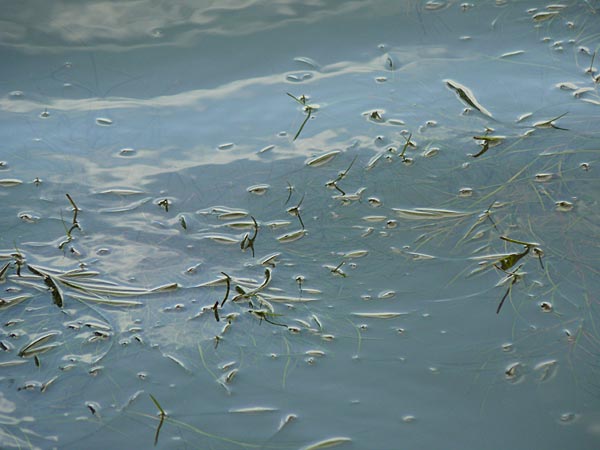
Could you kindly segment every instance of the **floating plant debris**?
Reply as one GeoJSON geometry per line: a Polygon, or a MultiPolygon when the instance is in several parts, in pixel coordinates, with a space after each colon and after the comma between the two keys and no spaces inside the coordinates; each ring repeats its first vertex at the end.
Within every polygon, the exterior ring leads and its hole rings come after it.
{"type": "Polygon", "coordinates": [[[109,126],[113,124],[113,121],[111,120],[112,119],[99,117],[100,118],[96,118],[96,123],[101,126],[109,126]]]}
{"type": "Polygon", "coordinates": [[[0,187],[12,187],[20,185],[24,182],[23,181],[18,179],[0,179],[0,187]]]}
{"type": "Polygon", "coordinates": [[[457,94],[460,99],[469,106],[474,108],[486,116],[493,118],[492,114],[484,107],[480,104],[471,90],[465,86],[453,80],[445,80],[446,85],[457,94]]]}
{"type": "Polygon", "coordinates": [[[547,21],[551,19],[552,19],[558,15],[558,11],[544,11],[535,14],[531,17],[533,21],[538,23],[547,21]]]}
{"type": "Polygon", "coordinates": [[[259,195],[263,195],[269,190],[270,186],[267,184],[256,184],[258,185],[253,185],[247,188],[247,191],[252,194],[259,195]]]}
{"type": "Polygon", "coordinates": [[[152,401],[155,405],[159,411],[159,423],[156,430],[154,440],[154,446],[156,446],[158,442],[160,431],[162,427],[164,420],[167,415],[166,413],[156,398],[151,394],[149,394],[150,397],[152,401]]]}
{"type": "Polygon", "coordinates": [[[500,55],[500,58],[507,58],[520,55],[526,53],[522,50],[517,50],[515,51],[507,52],[500,55]]]}
{"type": "Polygon", "coordinates": [[[352,439],[347,437],[335,437],[331,438],[316,442],[312,444],[302,448],[301,450],[317,450],[334,447],[342,444],[347,443],[352,441],[352,439]]]}
{"type": "Polygon", "coordinates": [[[559,119],[565,116],[569,112],[566,112],[552,119],[539,121],[533,124],[534,127],[539,128],[552,128],[560,130],[567,130],[566,128],[562,128],[555,125],[554,122],[559,119]]]}
{"type": "Polygon", "coordinates": [[[337,155],[342,152],[339,150],[333,150],[318,156],[309,159],[304,163],[308,166],[314,167],[318,167],[326,164],[334,159],[337,155]]]}
{"type": "Polygon", "coordinates": [[[303,106],[303,109],[306,114],[306,116],[299,128],[293,139],[294,142],[299,136],[308,121],[311,117],[314,111],[318,109],[318,105],[311,105],[307,104],[307,97],[303,95],[297,97],[289,93],[286,94],[303,106]]]}
{"type": "Polygon", "coordinates": [[[35,339],[27,344],[19,351],[18,356],[25,357],[33,356],[35,354],[41,353],[49,349],[55,347],[41,346],[45,343],[51,339],[61,334],[56,331],[51,331],[40,336],[35,339]]]}
{"type": "Polygon", "coordinates": [[[392,312],[361,312],[352,314],[356,316],[364,318],[385,319],[390,319],[395,318],[406,315],[408,313],[392,312]]]}
{"type": "Polygon", "coordinates": [[[436,220],[458,218],[466,217],[472,215],[472,213],[449,210],[429,208],[418,208],[410,209],[392,208],[398,217],[411,220],[419,220],[432,219],[436,220]]]}
{"type": "Polygon", "coordinates": [[[295,231],[284,234],[277,237],[277,241],[284,243],[292,242],[300,239],[306,235],[306,230],[304,229],[300,229],[295,231]]]}

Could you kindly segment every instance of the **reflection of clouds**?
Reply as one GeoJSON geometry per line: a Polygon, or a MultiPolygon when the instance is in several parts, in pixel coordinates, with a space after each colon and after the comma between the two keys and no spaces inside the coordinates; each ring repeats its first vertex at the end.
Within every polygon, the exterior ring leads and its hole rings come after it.
{"type": "Polygon", "coordinates": [[[222,100],[232,95],[238,95],[248,88],[263,85],[273,85],[281,83],[283,76],[279,74],[270,76],[252,78],[232,82],[213,89],[200,89],[178,93],[173,95],[158,96],[150,99],[138,99],[118,97],[77,99],[60,99],[50,100],[43,103],[27,100],[18,100],[4,99],[0,100],[0,109],[12,112],[23,113],[34,111],[45,108],[62,111],[88,111],[118,109],[133,109],[150,107],[154,108],[173,107],[195,107],[199,109],[204,109],[201,102],[206,101],[222,100]]]}
{"type": "Polygon", "coordinates": [[[50,32],[55,34],[63,41],[67,43],[87,43],[91,40],[101,40],[122,41],[136,38],[141,35],[148,34],[151,29],[161,26],[164,22],[175,19],[165,11],[161,11],[159,15],[155,13],[159,12],[145,7],[144,1],[125,2],[99,2],[83,2],[70,5],[66,8],[55,7],[50,13],[47,24],[50,32]]]}
{"type": "Polygon", "coordinates": [[[63,0],[51,2],[29,1],[29,8],[4,9],[3,13],[5,22],[1,22],[0,33],[3,43],[31,50],[79,46],[84,47],[92,45],[97,48],[103,45],[117,47],[151,46],[165,43],[164,37],[169,44],[199,34],[211,34],[242,35],[285,26],[292,20],[308,24],[332,15],[352,12],[364,6],[364,2],[336,0],[327,2],[319,0],[235,0],[206,2],[198,7],[198,1],[166,2],[153,2],[144,0],[130,1],[74,1],[63,0]]]}
{"type": "MultiPolygon", "coordinates": [[[[42,103],[24,98],[13,99],[7,98],[0,99],[0,111],[5,111],[17,113],[26,113],[40,111],[46,109],[57,111],[89,111],[148,108],[194,108],[198,110],[206,110],[207,102],[246,97],[252,93],[251,89],[263,86],[274,86],[281,85],[284,91],[289,89],[284,81],[286,77],[285,72],[271,75],[256,77],[233,81],[211,89],[197,89],[170,95],[164,95],[146,99],[139,99],[120,97],[73,99],[60,99],[46,100],[42,103]]],[[[305,85],[320,80],[361,73],[367,74],[382,69],[383,65],[381,56],[366,62],[343,61],[322,67],[319,72],[310,72],[314,76],[309,80],[301,84],[305,85]]],[[[423,55],[416,57],[417,50],[403,50],[403,55],[407,61],[412,61],[394,72],[414,70],[418,72],[426,64],[434,66],[444,63],[443,59],[438,61],[437,57],[445,53],[444,49],[434,48],[429,51],[430,60],[424,60],[423,55]]]]}

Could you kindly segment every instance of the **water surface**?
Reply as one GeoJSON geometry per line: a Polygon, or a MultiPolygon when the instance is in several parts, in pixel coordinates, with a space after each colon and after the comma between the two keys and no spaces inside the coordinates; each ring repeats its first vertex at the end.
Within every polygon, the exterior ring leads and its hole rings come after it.
{"type": "Polygon", "coordinates": [[[320,442],[345,448],[596,448],[600,438],[598,292],[598,73],[593,58],[600,41],[598,1],[573,1],[552,5],[537,1],[427,2],[364,2],[230,1],[163,4],[152,2],[27,2],[5,9],[2,21],[0,116],[1,267],[0,442],[2,448],[121,448],[129,446],[168,448],[308,448],[320,442]]]}

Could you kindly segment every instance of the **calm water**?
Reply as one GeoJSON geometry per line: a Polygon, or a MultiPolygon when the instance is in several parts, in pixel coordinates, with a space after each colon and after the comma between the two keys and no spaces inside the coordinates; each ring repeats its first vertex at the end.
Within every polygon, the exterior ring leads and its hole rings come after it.
{"type": "Polygon", "coordinates": [[[598,262],[599,79],[600,2],[593,0],[549,4],[537,1],[426,2],[422,1],[225,1],[215,2],[22,2],[4,6],[1,21],[0,146],[0,281],[0,448],[152,448],[179,449],[289,449],[333,447],[362,449],[509,448],[591,449],[600,447],[600,344],[598,262]]]}

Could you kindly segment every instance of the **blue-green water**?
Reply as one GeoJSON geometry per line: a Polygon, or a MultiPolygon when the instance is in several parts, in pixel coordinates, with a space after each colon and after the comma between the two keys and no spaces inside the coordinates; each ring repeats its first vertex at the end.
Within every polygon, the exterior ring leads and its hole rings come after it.
{"type": "Polygon", "coordinates": [[[553,5],[535,1],[421,2],[266,2],[42,2],[26,1],[2,9],[0,125],[0,243],[1,255],[0,448],[151,448],[196,449],[299,449],[320,443],[355,449],[507,448],[597,448],[600,440],[598,285],[598,61],[592,61],[600,45],[599,1],[571,1],[553,5]],[[152,395],[167,413],[157,434],[161,417],[152,395]]]}

